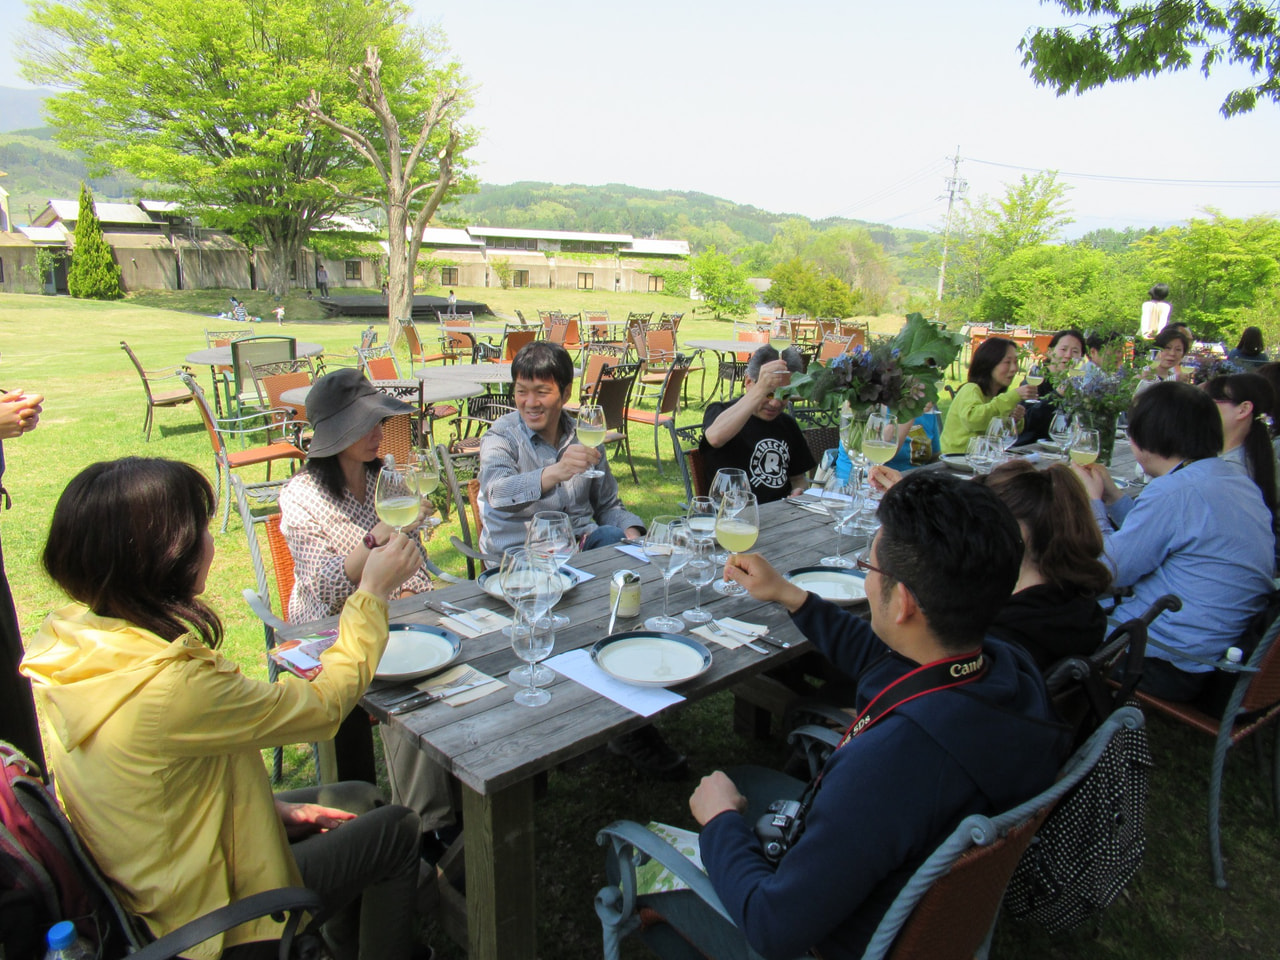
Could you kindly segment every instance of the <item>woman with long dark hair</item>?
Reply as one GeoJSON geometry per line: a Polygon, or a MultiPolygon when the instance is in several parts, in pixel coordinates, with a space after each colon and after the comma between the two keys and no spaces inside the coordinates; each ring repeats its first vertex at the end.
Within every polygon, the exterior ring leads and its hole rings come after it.
{"type": "Polygon", "coordinates": [[[1020,401],[1033,399],[1037,389],[1028,385],[1012,386],[1018,372],[1018,353],[1016,344],[1004,338],[992,337],[980,344],[972,356],[967,381],[957,392],[948,411],[941,436],[941,453],[964,453],[971,437],[983,435],[993,418],[1015,415],[1020,401]]]}
{"type": "Polygon", "coordinates": [[[1239,464],[1257,484],[1265,502],[1274,515],[1276,508],[1276,461],[1269,424],[1270,410],[1275,406],[1275,395],[1270,383],[1259,374],[1245,373],[1217,377],[1207,382],[1204,388],[1217,405],[1223,424],[1223,444],[1222,459],[1239,464]]]}
{"type": "Polygon", "coordinates": [[[1269,360],[1264,348],[1264,344],[1262,332],[1258,327],[1251,326],[1244,329],[1236,347],[1228,355],[1228,359],[1241,365],[1246,370],[1252,370],[1269,360]]]}
{"type": "MultiPolygon", "coordinates": [[[[326,899],[326,933],[342,960],[361,954],[408,960],[414,945],[414,912],[418,866],[418,817],[404,807],[386,806],[371,783],[338,784],[273,796],[260,751],[268,747],[331,737],[370,682],[388,640],[387,597],[419,562],[414,544],[399,536],[369,556],[358,589],[343,608],[335,644],[320,657],[324,670],[311,683],[284,673],[276,684],[250,679],[216,651],[224,630],[218,615],[200,598],[215,554],[208,527],[217,505],[209,482],[189,464],[157,459],[128,458],[89,466],[71,481],[56,505],[43,557],[45,571],[75,601],[48,616],[22,662],[47,724],[46,750],[61,802],[80,836],[125,903],[157,936],[246,895],[285,886],[308,885],[326,899]]],[[[200,956],[256,956],[255,943],[279,938],[280,924],[266,917],[213,937],[200,956]]]]}

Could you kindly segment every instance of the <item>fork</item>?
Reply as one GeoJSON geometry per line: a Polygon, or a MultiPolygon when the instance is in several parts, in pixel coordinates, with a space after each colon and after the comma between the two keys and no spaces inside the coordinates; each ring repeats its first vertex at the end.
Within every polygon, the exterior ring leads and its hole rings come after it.
{"type": "MultiPolygon", "coordinates": [[[[722,627],[713,619],[708,621],[704,624],[714,635],[731,639],[738,640],[742,635],[728,630],[722,627]]],[[[740,645],[762,654],[768,654],[769,650],[750,640],[745,641],[740,641],[740,645]]]]}
{"type": "MultiPolygon", "coordinates": [[[[432,691],[419,689],[415,685],[411,685],[408,690],[382,701],[382,706],[387,707],[393,706],[405,701],[427,694],[432,691]]],[[[469,667],[466,671],[444,688],[445,696],[456,686],[464,685],[475,679],[479,678],[480,674],[473,668],[469,667]]]]}

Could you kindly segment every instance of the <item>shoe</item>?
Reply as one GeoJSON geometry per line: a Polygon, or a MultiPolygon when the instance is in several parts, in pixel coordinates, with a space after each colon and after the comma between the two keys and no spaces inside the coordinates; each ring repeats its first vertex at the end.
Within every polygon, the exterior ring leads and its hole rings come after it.
{"type": "Polygon", "coordinates": [[[688,776],[687,758],[669,746],[655,727],[650,725],[615,738],[609,742],[608,749],[613,754],[626,757],[640,774],[657,779],[670,780],[680,780],[688,776]]]}

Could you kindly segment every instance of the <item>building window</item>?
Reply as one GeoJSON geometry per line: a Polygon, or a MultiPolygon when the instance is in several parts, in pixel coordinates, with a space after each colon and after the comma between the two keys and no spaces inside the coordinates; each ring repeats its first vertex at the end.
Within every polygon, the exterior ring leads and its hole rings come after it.
{"type": "Polygon", "coordinates": [[[459,270],[455,267],[441,267],[441,284],[447,286],[456,286],[459,282],[459,270]]]}
{"type": "Polygon", "coordinates": [[[485,242],[490,248],[501,249],[528,250],[537,251],[537,239],[531,238],[489,237],[485,242]]]}
{"type": "Polygon", "coordinates": [[[512,270],[511,281],[513,287],[522,288],[529,286],[529,270],[512,270]]]}
{"type": "Polygon", "coordinates": [[[363,262],[359,260],[347,260],[345,263],[345,279],[349,281],[360,281],[363,279],[362,272],[363,262]]]}
{"type": "Polygon", "coordinates": [[[596,241],[562,240],[559,248],[564,252],[606,254],[614,254],[617,246],[612,243],[596,241]]]}
{"type": "Polygon", "coordinates": [[[648,278],[648,292],[663,292],[664,288],[664,278],[660,276],[650,275],[648,278]]]}
{"type": "Polygon", "coordinates": [[[0,258],[0,283],[4,283],[4,265],[3,258],[0,258]]]}
{"type": "Polygon", "coordinates": [[[577,288],[581,290],[594,290],[594,273],[589,273],[579,272],[577,275],[577,288]]]}

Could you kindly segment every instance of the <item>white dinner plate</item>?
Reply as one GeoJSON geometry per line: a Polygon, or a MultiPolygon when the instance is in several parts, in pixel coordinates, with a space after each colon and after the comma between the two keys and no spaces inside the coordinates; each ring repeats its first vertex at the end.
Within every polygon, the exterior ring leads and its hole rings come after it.
{"type": "Polygon", "coordinates": [[[388,644],[374,677],[379,680],[400,681],[421,677],[438,671],[455,660],[461,653],[461,641],[457,634],[440,627],[416,624],[392,624],[389,628],[388,644]]]}
{"type": "Polygon", "coordinates": [[[950,469],[967,472],[973,472],[965,454],[943,454],[940,458],[941,462],[950,469]]]}
{"type": "MultiPolygon", "coordinates": [[[[505,601],[505,597],[502,591],[498,577],[499,571],[496,567],[483,572],[478,578],[478,583],[485,592],[494,598],[505,601]]],[[[559,574],[562,587],[562,594],[567,594],[579,581],[575,575],[561,570],[559,574]]]]}
{"type": "Polygon", "coordinates": [[[822,598],[838,605],[850,605],[866,599],[865,576],[860,572],[850,569],[820,566],[814,566],[794,569],[788,572],[787,579],[794,584],[817,595],[822,598]]]}
{"type": "Polygon", "coordinates": [[[621,681],[639,686],[668,687],[685,682],[703,673],[712,663],[712,655],[708,648],[697,640],[676,634],[648,631],[634,631],[612,635],[596,643],[591,650],[591,658],[607,673],[621,681]]]}

